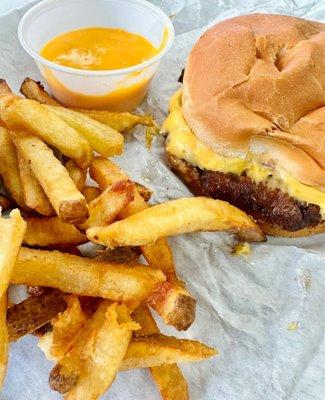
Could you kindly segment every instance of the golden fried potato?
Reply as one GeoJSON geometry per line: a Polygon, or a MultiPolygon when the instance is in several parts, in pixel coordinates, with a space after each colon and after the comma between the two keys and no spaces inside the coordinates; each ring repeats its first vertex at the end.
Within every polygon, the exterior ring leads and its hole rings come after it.
{"type": "MultiPolygon", "coordinates": [[[[189,399],[187,383],[179,367],[175,364],[170,364],[150,368],[153,379],[156,383],[160,392],[162,399],[167,400],[187,400],[189,399]]],[[[132,317],[135,322],[139,323],[142,328],[134,332],[134,336],[147,336],[159,333],[159,330],[155,321],[146,305],[142,304],[133,311],[132,317]]]]}
{"type": "Polygon", "coordinates": [[[174,263],[173,256],[171,249],[168,244],[166,238],[160,238],[155,243],[146,245],[140,247],[143,255],[149,264],[152,264],[154,267],[163,271],[167,277],[169,282],[178,281],[176,274],[174,263]]]}
{"type": "Polygon", "coordinates": [[[60,103],[53,99],[44,89],[44,88],[40,82],[35,81],[28,77],[26,77],[22,83],[20,88],[20,92],[27,98],[33,100],[34,100],[42,104],[56,105],[60,106],[60,103]]]}
{"type": "Polygon", "coordinates": [[[24,218],[27,225],[27,227],[23,242],[29,246],[52,247],[79,245],[87,242],[87,237],[73,225],[62,221],[57,217],[38,217],[30,216],[24,218]]]}
{"type": "Polygon", "coordinates": [[[93,119],[82,113],[62,107],[46,105],[45,107],[50,111],[54,113],[71,127],[79,132],[89,142],[91,147],[97,152],[105,157],[109,157],[122,154],[124,143],[124,136],[116,130],[93,119]]]}
{"type": "Polygon", "coordinates": [[[118,263],[118,264],[122,263],[129,264],[136,263],[141,255],[141,250],[137,247],[118,247],[114,249],[97,250],[95,259],[102,261],[110,263],[118,263]]]}
{"type": "MultiPolygon", "coordinates": [[[[146,126],[155,126],[155,123],[152,117],[147,115],[138,115],[127,112],[115,112],[104,110],[93,110],[73,109],[114,129],[119,132],[127,132],[133,129],[138,124],[146,126]]],[[[40,82],[36,82],[30,78],[26,78],[23,82],[20,90],[23,95],[27,98],[38,101],[39,103],[57,106],[62,105],[52,98],[44,89],[40,82]]]]}
{"type": "Polygon", "coordinates": [[[25,204],[23,187],[19,171],[18,162],[18,158],[16,149],[13,143],[10,135],[7,129],[0,127],[0,174],[2,177],[4,185],[12,197],[18,205],[24,208],[28,207],[25,204]]]}
{"type": "Polygon", "coordinates": [[[188,387],[186,380],[177,364],[171,364],[167,365],[163,365],[150,368],[151,374],[160,392],[162,400],[189,400],[189,396],[188,387]]]}
{"type": "Polygon", "coordinates": [[[20,214],[19,209],[13,209],[10,214],[10,218],[4,218],[0,216],[0,252],[1,256],[0,261],[0,298],[5,295],[11,279],[13,269],[26,229],[26,224],[20,214]]]}
{"type": "Polygon", "coordinates": [[[78,165],[82,168],[86,168],[90,163],[92,156],[92,150],[87,140],[76,130],[66,123],[46,106],[39,103],[33,100],[17,98],[17,101],[8,106],[6,110],[6,116],[5,121],[8,126],[12,128],[26,128],[41,139],[60,150],[64,155],[75,160],[78,165]]]}
{"type": "Polygon", "coordinates": [[[139,329],[133,333],[135,337],[140,336],[147,336],[159,333],[159,329],[146,304],[141,304],[137,307],[136,307],[132,313],[132,319],[140,325],[140,329],[139,329]]]}
{"type": "Polygon", "coordinates": [[[67,304],[67,308],[53,319],[51,322],[52,327],[51,331],[44,334],[39,340],[38,345],[45,354],[48,359],[57,362],[71,349],[75,341],[77,334],[86,322],[86,317],[81,307],[78,297],[74,295],[68,295],[64,298],[67,304]]]}
{"type": "Polygon", "coordinates": [[[8,355],[8,345],[9,341],[6,323],[7,301],[7,289],[9,285],[12,274],[12,272],[22,241],[26,227],[18,209],[14,209],[10,214],[10,219],[5,219],[0,216],[0,252],[1,256],[0,261],[0,388],[2,386],[6,370],[8,355]]]}
{"type": "MultiPolygon", "coordinates": [[[[150,245],[141,246],[141,250],[149,265],[162,271],[166,274],[168,282],[158,288],[149,298],[150,306],[155,309],[167,324],[172,325],[179,330],[185,330],[191,325],[195,317],[195,310],[196,304],[195,300],[187,290],[183,284],[177,278],[171,250],[166,239],[162,238],[150,245]]],[[[92,162],[90,168],[90,175],[99,185],[103,189],[122,179],[126,179],[127,175],[116,165],[112,161],[99,157],[95,157],[92,162]]],[[[123,209],[120,214],[120,218],[126,218],[150,207],[139,193],[135,193],[133,201],[123,209]]]]}
{"type": "Polygon", "coordinates": [[[86,201],[82,195],[77,189],[69,174],[62,164],[56,158],[53,154],[52,150],[39,138],[22,131],[12,132],[13,141],[18,150],[28,162],[35,176],[44,190],[58,216],[62,221],[72,223],[83,223],[88,216],[88,211],[86,201]]]}
{"type": "Polygon", "coordinates": [[[138,115],[133,113],[127,112],[116,112],[105,110],[77,110],[79,111],[93,119],[94,119],[122,133],[126,133],[131,131],[137,125],[141,125],[150,127],[154,127],[157,131],[157,127],[151,115],[138,115]]]}
{"type": "Polygon", "coordinates": [[[99,197],[102,192],[102,190],[98,187],[93,186],[89,186],[85,185],[81,192],[86,199],[86,202],[89,203],[99,197]]]}
{"type": "Polygon", "coordinates": [[[197,341],[176,338],[171,336],[167,336],[160,334],[154,334],[156,335],[134,337],[126,353],[125,357],[121,366],[121,370],[127,370],[137,368],[147,368],[184,362],[191,362],[200,361],[218,354],[218,351],[197,341]]]}
{"type": "Polygon", "coordinates": [[[90,175],[93,180],[97,182],[101,190],[105,190],[113,184],[119,181],[129,180],[128,175],[123,171],[115,164],[112,161],[100,156],[95,156],[92,161],[89,170],[90,175]]]}
{"type": "Polygon", "coordinates": [[[4,79],[0,79],[0,120],[3,116],[3,112],[5,114],[7,113],[4,112],[7,106],[15,102],[17,98],[8,85],[4,79]]]}
{"type": "MultiPolygon", "coordinates": [[[[105,190],[113,184],[119,181],[129,179],[128,175],[123,171],[115,164],[112,161],[102,157],[95,157],[92,162],[90,166],[89,171],[91,178],[97,182],[101,190],[105,190]]],[[[120,216],[122,219],[128,216],[143,210],[149,207],[149,206],[141,195],[137,192],[135,192],[133,201],[129,205],[123,209],[120,216]]]]}
{"type": "Polygon", "coordinates": [[[155,290],[148,298],[148,304],[159,314],[166,324],[174,326],[179,331],[188,329],[195,319],[196,301],[186,289],[179,280],[171,282],[166,281],[155,290]]]}
{"type": "Polygon", "coordinates": [[[89,217],[82,225],[78,226],[83,230],[96,226],[104,226],[114,221],[122,210],[133,200],[135,189],[135,185],[130,181],[119,181],[107,189],[98,197],[88,204],[89,217]]]}
{"type": "Polygon", "coordinates": [[[174,326],[178,330],[185,330],[189,328],[193,322],[195,317],[196,301],[186,289],[184,283],[177,278],[172,253],[167,241],[164,237],[152,244],[141,246],[142,254],[150,265],[155,268],[162,270],[168,279],[156,292],[152,294],[148,300],[148,304],[161,316],[166,324],[174,326]]]}
{"type": "Polygon", "coordinates": [[[112,264],[63,253],[56,251],[34,250],[25,248],[21,248],[11,279],[12,283],[52,287],[59,289],[65,292],[71,293],[83,296],[102,297],[117,301],[141,301],[147,298],[152,291],[166,279],[162,272],[140,264],[131,265],[119,264],[112,264]]]}
{"type": "Polygon", "coordinates": [[[84,187],[86,179],[87,173],[87,171],[77,166],[74,160],[71,159],[65,163],[65,167],[67,170],[72,180],[79,191],[81,191],[84,187]]]}
{"type": "Polygon", "coordinates": [[[153,193],[150,189],[141,184],[137,182],[135,182],[136,187],[138,192],[141,196],[147,202],[149,201],[153,193]]]}
{"type": "Polygon", "coordinates": [[[37,297],[32,296],[22,302],[11,307],[7,311],[7,322],[9,341],[15,341],[25,335],[33,332],[46,324],[66,309],[67,305],[65,298],[66,294],[57,290],[52,289],[48,289],[37,297]]]}
{"type": "Polygon", "coordinates": [[[6,372],[8,359],[8,354],[9,344],[8,333],[6,323],[7,298],[7,294],[5,292],[0,298],[0,389],[2,387],[6,372]]]}
{"type": "Polygon", "coordinates": [[[130,316],[128,308],[124,305],[120,305],[106,301],[102,301],[94,315],[79,332],[72,348],[59,362],[54,368],[51,373],[49,382],[52,389],[66,394],[64,399],[73,400],[71,399],[82,400],[97,399],[109,388],[115,378],[126,352],[132,337],[132,331],[138,328],[137,324],[133,322],[130,316]]]}
{"type": "Polygon", "coordinates": [[[18,151],[18,159],[19,171],[21,179],[23,189],[25,204],[32,209],[43,215],[48,216],[55,214],[55,212],[51,204],[44,191],[31,169],[28,162],[24,158],[18,151]]]}
{"type": "Polygon", "coordinates": [[[132,246],[150,244],[161,238],[184,233],[200,231],[221,231],[225,230],[235,233],[240,232],[255,240],[264,240],[264,236],[261,230],[252,219],[244,212],[226,202],[203,197],[193,197],[174,200],[148,208],[123,220],[104,227],[94,227],[87,230],[87,237],[92,241],[113,248],[117,246],[132,246]]]}

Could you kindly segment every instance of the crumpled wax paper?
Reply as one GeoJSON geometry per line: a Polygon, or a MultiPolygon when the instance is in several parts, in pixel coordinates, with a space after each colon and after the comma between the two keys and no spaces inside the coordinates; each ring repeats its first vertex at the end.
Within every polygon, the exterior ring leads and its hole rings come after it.
{"type": "MultiPolygon", "coordinates": [[[[200,340],[219,349],[220,356],[199,363],[182,365],[182,369],[188,380],[191,400],[325,400],[325,349],[324,332],[325,310],[325,235],[299,239],[269,238],[267,243],[251,245],[251,255],[235,256],[230,253],[235,239],[225,233],[183,234],[169,240],[173,248],[178,273],[197,300],[197,317],[191,328],[183,334],[160,324],[162,331],[167,334],[200,340]]],[[[161,122],[167,110],[168,99],[178,86],[177,81],[191,47],[202,32],[215,21],[253,11],[280,13],[321,20],[325,19],[325,1],[299,0],[261,1],[255,0],[201,0],[155,0],[154,3],[164,9],[173,19],[177,34],[173,48],[163,61],[142,110],[153,113],[161,122]]],[[[154,190],[153,203],[191,195],[189,191],[169,169],[164,160],[163,138],[156,139],[151,153],[144,147],[143,130],[139,129],[134,136],[128,137],[124,155],[115,159],[133,178],[154,190]]],[[[11,345],[9,368],[4,388],[0,396],[0,400],[59,399],[57,394],[48,390],[48,376],[53,364],[47,361],[37,346],[37,338],[29,336],[11,345]]],[[[26,76],[41,78],[33,62],[20,47],[16,33],[19,20],[28,7],[13,12],[0,18],[0,76],[16,89],[26,76]]],[[[135,370],[130,372],[120,373],[104,399],[151,400],[160,398],[147,370],[135,370]]]]}

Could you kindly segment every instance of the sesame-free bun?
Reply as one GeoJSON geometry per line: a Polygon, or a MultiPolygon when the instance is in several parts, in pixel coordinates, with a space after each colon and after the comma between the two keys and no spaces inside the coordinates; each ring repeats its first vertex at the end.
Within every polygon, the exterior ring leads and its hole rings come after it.
{"type": "Polygon", "coordinates": [[[224,156],[244,156],[251,150],[260,158],[265,157],[274,168],[278,166],[303,183],[325,190],[325,24],[288,16],[261,14],[246,15],[220,22],[203,34],[192,50],[185,69],[182,100],[184,117],[198,139],[215,151],[224,156]]]}

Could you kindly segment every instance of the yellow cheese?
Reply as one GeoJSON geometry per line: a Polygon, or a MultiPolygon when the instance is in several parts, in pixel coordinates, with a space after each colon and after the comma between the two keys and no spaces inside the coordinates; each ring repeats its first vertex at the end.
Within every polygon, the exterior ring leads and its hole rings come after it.
{"type": "Polygon", "coordinates": [[[178,91],[173,97],[170,104],[170,113],[163,125],[163,130],[169,133],[166,144],[166,150],[179,158],[184,159],[191,164],[203,169],[241,174],[245,168],[246,162],[245,158],[225,158],[220,156],[198,140],[197,139],[185,121],[182,113],[181,98],[180,94],[178,91]]]}
{"type": "Polygon", "coordinates": [[[41,51],[41,56],[57,64],[73,68],[87,70],[112,70],[130,67],[141,63],[153,57],[159,52],[159,48],[156,48],[143,36],[120,29],[103,27],[88,27],[67,32],[55,37],[48,42],[46,44],[41,51]]]}
{"type": "Polygon", "coordinates": [[[240,175],[244,172],[257,183],[264,182],[285,191],[290,196],[302,202],[315,204],[320,206],[322,218],[325,219],[325,193],[317,189],[302,183],[284,171],[279,170],[275,171],[265,167],[253,160],[249,153],[246,158],[232,157],[224,157],[216,153],[204,144],[198,140],[184,119],[182,111],[181,92],[179,89],[172,97],[170,103],[170,112],[164,123],[163,128],[168,134],[166,145],[166,150],[177,157],[186,161],[190,164],[206,170],[215,171],[240,175]]]}
{"type": "Polygon", "coordinates": [[[237,244],[236,244],[233,251],[233,254],[237,256],[242,255],[246,255],[250,254],[250,248],[249,243],[245,242],[241,242],[237,244]]]}

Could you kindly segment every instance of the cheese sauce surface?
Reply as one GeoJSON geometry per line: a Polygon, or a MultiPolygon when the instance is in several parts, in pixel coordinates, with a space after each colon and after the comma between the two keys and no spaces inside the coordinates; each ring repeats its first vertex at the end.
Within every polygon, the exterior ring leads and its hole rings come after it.
{"type": "Polygon", "coordinates": [[[138,34],[131,33],[121,29],[98,27],[92,27],[71,31],[60,35],[49,41],[41,50],[40,55],[46,59],[60,65],[72,68],[86,70],[112,70],[130,67],[141,63],[153,57],[159,52],[160,48],[156,48],[145,38],[138,34]]]}

